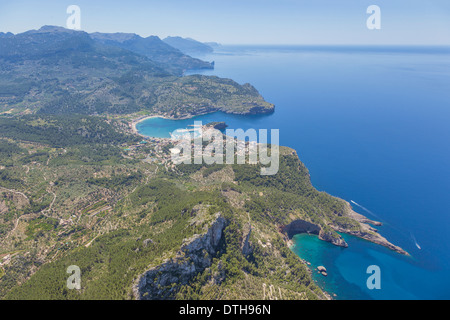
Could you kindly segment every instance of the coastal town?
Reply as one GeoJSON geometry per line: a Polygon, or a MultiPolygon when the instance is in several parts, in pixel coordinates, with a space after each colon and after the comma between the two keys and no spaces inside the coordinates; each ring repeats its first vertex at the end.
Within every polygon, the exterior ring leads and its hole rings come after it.
{"type": "MultiPolygon", "coordinates": [[[[158,117],[165,119],[172,119],[162,116],[145,116],[131,122],[130,128],[133,133],[141,136],[142,140],[137,143],[129,145],[123,148],[123,157],[130,159],[137,159],[143,162],[163,165],[167,171],[170,170],[176,171],[176,165],[173,161],[174,156],[178,156],[181,150],[175,145],[182,140],[190,140],[190,151],[194,150],[196,144],[195,139],[200,139],[201,143],[209,140],[216,135],[222,135],[223,139],[223,148],[225,149],[226,137],[222,132],[228,125],[224,122],[213,122],[201,126],[191,125],[185,129],[179,129],[171,133],[171,138],[148,137],[142,134],[137,130],[137,123],[153,118],[158,117]]],[[[251,154],[257,155],[258,145],[255,141],[239,141],[235,138],[236,146],[233,156],[245,158],[249,157],[249,163],[251,163],[251,154]]],[[[195,154],[196,157],[204,157],[211,156],[211,152],[207,152],[203,147],[200,154],[195,154]]],[[[191,154],[185,154],[178,160],[181,162],[191,160],[191,154]]]]}

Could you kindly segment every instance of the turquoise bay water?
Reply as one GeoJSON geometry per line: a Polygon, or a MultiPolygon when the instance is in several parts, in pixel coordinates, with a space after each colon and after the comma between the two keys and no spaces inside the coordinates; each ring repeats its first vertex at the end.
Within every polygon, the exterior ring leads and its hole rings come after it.
{"type": "Polygon", "coordinates": [[[204,122],[225,121],[231,128],[280,129],[280,144],[294,148],[310,171],[313,185],[318,189],[347,200],[353,200],[368,210],[353,205],[355,210],[385,224],[379,228],[381,234],[410,253],[412,257],[406,257],[366,241],[345,235],[349,248],[343,249],[319,240],[314,236],[296,235],[293,251],[316,266],[325,265],[329,272],[328,278],[314,273],[314,277],[322,287],[331,293],[336,293],[338,299],[450,299],[450,293],[450,94],[450,52],[449,48],[291,47],[254,47],[228,46],[213,54],[201,58],[216,62],[216,70],[198,72],[230,78],[242,84],[248,82],[254,85],[265,98],[276,105],[276,112],[270,115],[244,116],[216,113],[185,120],[148,119],[136,126],[141,133],[151,136],[169,137],[169,132],[179,128],[185,128],[196,120],[204,122]],[[371,265],[378,265],[381,269],[381,290],[368,290],[366,268],[371,265]]]}

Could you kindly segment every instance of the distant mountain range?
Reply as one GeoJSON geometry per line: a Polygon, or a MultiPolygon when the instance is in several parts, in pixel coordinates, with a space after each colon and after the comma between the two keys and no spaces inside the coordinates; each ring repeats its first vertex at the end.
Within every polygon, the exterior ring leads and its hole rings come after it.
{"type": "Polygon", "coordinates": [[[147,56],[154,61],[182,69],[213,69],[213,64],[187,56],[184,51],[175,46],[172,46],[165,41],[162,41],[158,36],[151,36],[144,38],[138,35],[130,33],[90,33],[91,38],[104,44],[118,47],[129,50],[133,52],[147,56]]]}
{"type": "Polygon", "coordinates": [[[162,40],[164,41],[164,42],[175,48],[176,48],[186,54],[205,53],[211,53],[215,50],[211,46],[201,42],[195,40],[190,38],[174,37],[168,37],[162,40]]]}
{"type": "Polygon", "coordinates": [[[176,117],[181,117],[220,110],[225,112],[242,113],[272,112],[274,106],[264,101],[255,88],[248,84],[240,85],[232,80],[205,76],[190,76],[180,77],[186,69],[196,69],[213,68],[212,64],[189,56],[154,36],[143,38],[135,34],[123,33],[89,33],[52,26],[45,26],[38,30],[33,30],[18,34],[0,34],[0,113],[32,113],[36,112],[55,114],[128,114],[144,110],[148,112],[162,113],[176,117]]]}
{"type": "Polygon", "coordinates": [[[14,34],[10,32],[5,33],[1,32],[0,33],[0,38],[6,38],[14,36],[14,34]]]}
{"type": "MultiPolygon", "coordinates": [[[[76,31],[56,26],[44,26],[38,30],[32,30],[15,36],[12,32],[4,33],[0,33],[0,39],[11,39],[5,47],[1,48],[0,56],[13,56],[16,49],[17,56],[20,56],[19,50],[27,50],[27,47],[20,48],[16,45],[27,45],[25,40],[31,36],[38,37],[45,34],[45,37],[51,34],[62,40],[62,37],[57,34],[81,34],[85,37],[89,37],[99,43],[124,49],[143,55],[160,64],[164,64],[166,68],[171,68],[172,72],[180,74],[185,70],[190,69],[213,69],[213,63],[190,57],[189,53],[200,53],[212,52],[213,48],[207,45],[192,39],[187,39],[179,37],[169,37],[163,40],[156,36],[150,36],[145,38],[133,33],[95,33],[87,34],[81,31],[76,31]]],[[[52,48],[46,48],[50,50],[46,53],[51,53],[52,48]]]]}

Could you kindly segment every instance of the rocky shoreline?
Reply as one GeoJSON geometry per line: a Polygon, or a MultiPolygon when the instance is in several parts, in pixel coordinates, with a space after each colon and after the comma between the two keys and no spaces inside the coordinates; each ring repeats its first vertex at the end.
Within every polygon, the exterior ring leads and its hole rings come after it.
{"type": "MultiPolygon", "coordinates": [[[[368,219],[368,218],[353,211],[349,203],[345,201],[345,214],[352,219],[360,223],[361,229],[357,231],[342,228],[338,226],[329,225],[329,227],[338,232],[348,234],[383,246],[398,253],[405,255],[409,255],[410,254],[400,247],[393,244],[377,232],[379,231],[368,224],[379,226],[383,225],[379,222],[375,221],[368,219]]],[[[321,226],[301,219],[296,219],[289,224],[280,227],[280,231],[288,237],[287,241],[288,245],[293,245],[291,238],[297,234],[305,233],[317,235],[319,239],[333,244],[334,245],[346,248],[349,246],[342,237],[337,237],[329,232],[325,232],[321,226]]]]}
{"type": "Polygon", "coordinates": [[[346,230],[338,227],[332,227],[337,231],[349,234],[369,241],[383,246],[398,253],[409,256],[409,253],[400,247],[395,245],[390,242],[385,238],[379,234],[377,229],[373,228],[371,225],[377,226],[381,226],[383,223],[376,221],[372,220],[354,211],[349,203],[345,201],[345,209],[346,215],[360,223],[362,229],[359,231],[346,230]]]}

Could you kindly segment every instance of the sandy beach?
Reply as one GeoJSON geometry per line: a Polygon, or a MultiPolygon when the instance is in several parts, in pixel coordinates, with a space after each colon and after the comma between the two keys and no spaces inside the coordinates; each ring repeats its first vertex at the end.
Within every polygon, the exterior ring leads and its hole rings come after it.
{"type": "Polygon", "coordinates": [[[177,118],[169,117],[161,115],[157,115],[145,116],[138,118],[132,121],[131,126],[134,133],[139,135],[144,136],[138,132],[137,127],[136,129],[137,124],[148,119],[154,118],[158,118],[170,120],[182,120],[191,118],[202,115],[204,114],[198,114],[196,115],[191,115],[177,118]]]}
{"type": "Polygon", "coordinates": [[[132,121],[131,125],[133,133],[143,136],[145,136],[139,133],[136,127],[138,123],[139,123],[148,119],[155,118],[159,118],[173,120],[179,120],[177,119],[159,115],[150,115],[152,116],[147,116],[141,117],[132,121]]]}
{"type": "Polygon", "coordinates": [[[136,127],[136,126],[138,123],[148,119],[154,118],[160,116],[145,116],[132,121],[131,124],[132,129],[133,133],[138,134],[142,136],[143,135],[139,133],[136,127]]]}

